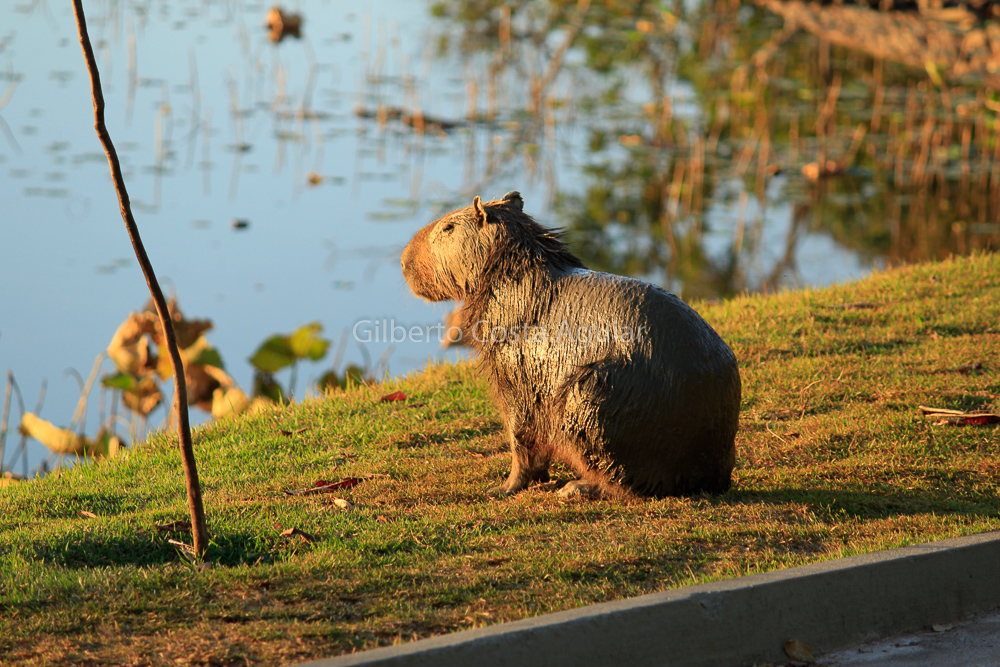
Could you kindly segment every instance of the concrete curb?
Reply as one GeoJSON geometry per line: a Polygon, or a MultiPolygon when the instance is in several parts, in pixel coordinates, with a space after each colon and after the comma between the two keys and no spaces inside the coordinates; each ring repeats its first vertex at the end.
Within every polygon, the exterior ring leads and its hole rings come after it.
{"type": "Polygon", "coordinates": [[[950,621],[1000,606],[1000,530],[986,533],[856,556],[606,603],[370,651],[307,663],[309,667],[365,665],[448,667],[453,666],[581,667],[587,665],[651,665],[731,667],[789,660],[783,651],[784,641],[795,638],[809,645],[817,655],[873,639],[950,621]]]}

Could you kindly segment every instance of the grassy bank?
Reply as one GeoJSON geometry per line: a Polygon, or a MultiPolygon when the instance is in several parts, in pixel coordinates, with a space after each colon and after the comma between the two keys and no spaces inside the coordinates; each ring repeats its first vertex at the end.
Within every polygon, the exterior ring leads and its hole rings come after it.
{"type": "Polygon", "coordinates": [[[722,496],[615,503],[603,501],[560,503],[551,488],[536,488],[504,500],[489,499],[483,491],[502,480],[509,466],[497,415],[473,366],[438,366],[411,377],[197,430],[196,447],[213,538],[208,567],[188,566],[168,542],[185,534],[155,527],[187,518],[179,455],[170,437],[157,437],[117,458],[0,490],[0,660],[24,664],[283,664],[701,582],[1000,527],[1000,427],[935,425],[917,406],[997,411],[1000,403],[1000,255],[895,270],[844,287],[748,297],[697,307],[730,343],[740,360],[744,392],[734,489],[722,496]],[[322,494],[289,496],[284,491],[349,477],[361,479],[355,487],[322,494]],[[406,401],[382,402],[378,398],[399,390],[406,401]],[[290,527],[306,533],[282,536],[290,527]]]}

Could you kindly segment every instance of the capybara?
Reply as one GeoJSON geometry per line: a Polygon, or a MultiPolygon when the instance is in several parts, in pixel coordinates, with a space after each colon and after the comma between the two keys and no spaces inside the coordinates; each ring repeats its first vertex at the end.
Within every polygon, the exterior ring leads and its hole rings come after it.
{"type": "Polygon", "coordinates": [[[730,487],[741,398],[740,378],[734,353],[706,321],[675,295],[641,280],[587,270],[556,234],[524,213],[522,195],[512,191],[500,199],[483,203],[477,195],[470,206],[454,211],[420,229],[401,254],[402,271],[413,292],[429,301],[456,300],[463,301],[463,335],[477,351],[500,408],[512,455],[510,475],[494,494],[513,495],[535,481],[547,481],[550,460],[563,460],[581,477],[560,489],[560,496],[624,497],[634,494],[656,496],[722,492],[730,487]]]}

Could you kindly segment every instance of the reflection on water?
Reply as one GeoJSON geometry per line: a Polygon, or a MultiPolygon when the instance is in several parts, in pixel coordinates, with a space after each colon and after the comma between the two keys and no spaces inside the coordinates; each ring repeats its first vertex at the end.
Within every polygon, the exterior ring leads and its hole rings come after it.
{"type": "MultiPolygon", "coordinates": [[[[565,227],[572,246],[593,267],[646,277],[691,298],[851,279],[881,265],[995,248],[1000,236],[1000,128],[993,93],[966,81],[960,85],[826,44],[818,36],[786,30],[781,19],[760,8],[729,1],[666,5],[605,0],[416,3],[399,0],[345,6],[324,0],[296,3],[289,13],[302,15],[299,34],[277,35],[271,5],[204,0],[170,2],[85,2],[106,91],[109,129],[120,154],[137,218],[154,266],[191,315],[214,321],[211,341],[238,386],[253,387],[249,357],[267,337],[316,320],[335,340],[361,320],[388,317],[403,324],[435,325],[447,310],[411,298],[397,268],[399,251],[418,226],[477,194],[492,197],[517,188],[538,220],[565,227]]],[[[78,400],[77,382],[64,369],[87,367],[128,313],[145,303],[145,288],[121,225],[103,154],[94,134],[86,79],[68,5],[36,2],[0,6],[0,216],[0,368],[11,369],[28,395],[47,377],[46,418],[67,425],[78,400]]],[[[336,363],[360,365],[382,358],[392,373],[411,371],[442,352],[423,340],[383,344],[355,341],[343,346],[336,363]]],[[[2,463],[7,468],[35,467],[45,452],[13,461],[17,444],[11,435],[2,463]]],[[[329,368],[316,364],[298,371],[313,385],[329,368]]],[[[109,399],[95,389],[88,410],[109,399]]]]}

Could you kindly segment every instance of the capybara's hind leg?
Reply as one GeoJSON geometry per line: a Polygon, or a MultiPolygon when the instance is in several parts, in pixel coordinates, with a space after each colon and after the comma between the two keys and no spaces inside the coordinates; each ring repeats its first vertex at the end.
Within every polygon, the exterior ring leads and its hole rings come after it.
{"type": "Polygon", "coordinates": [[[590,499],[597,499],[602,497],[602,490],[599,484],[581,479],[577,479],[569,482],[558,491],[558,497],[563,500],[590,499]]]}
{"type": "Polygon", "coordinates": [[[592,470],[584,471],[580,479],[570,481],[559,490],[558,495],[560,500],[600,499],[605,500],[629,500],[637,497],[630,489],[608,479],[602,474],[592,470]]]}

